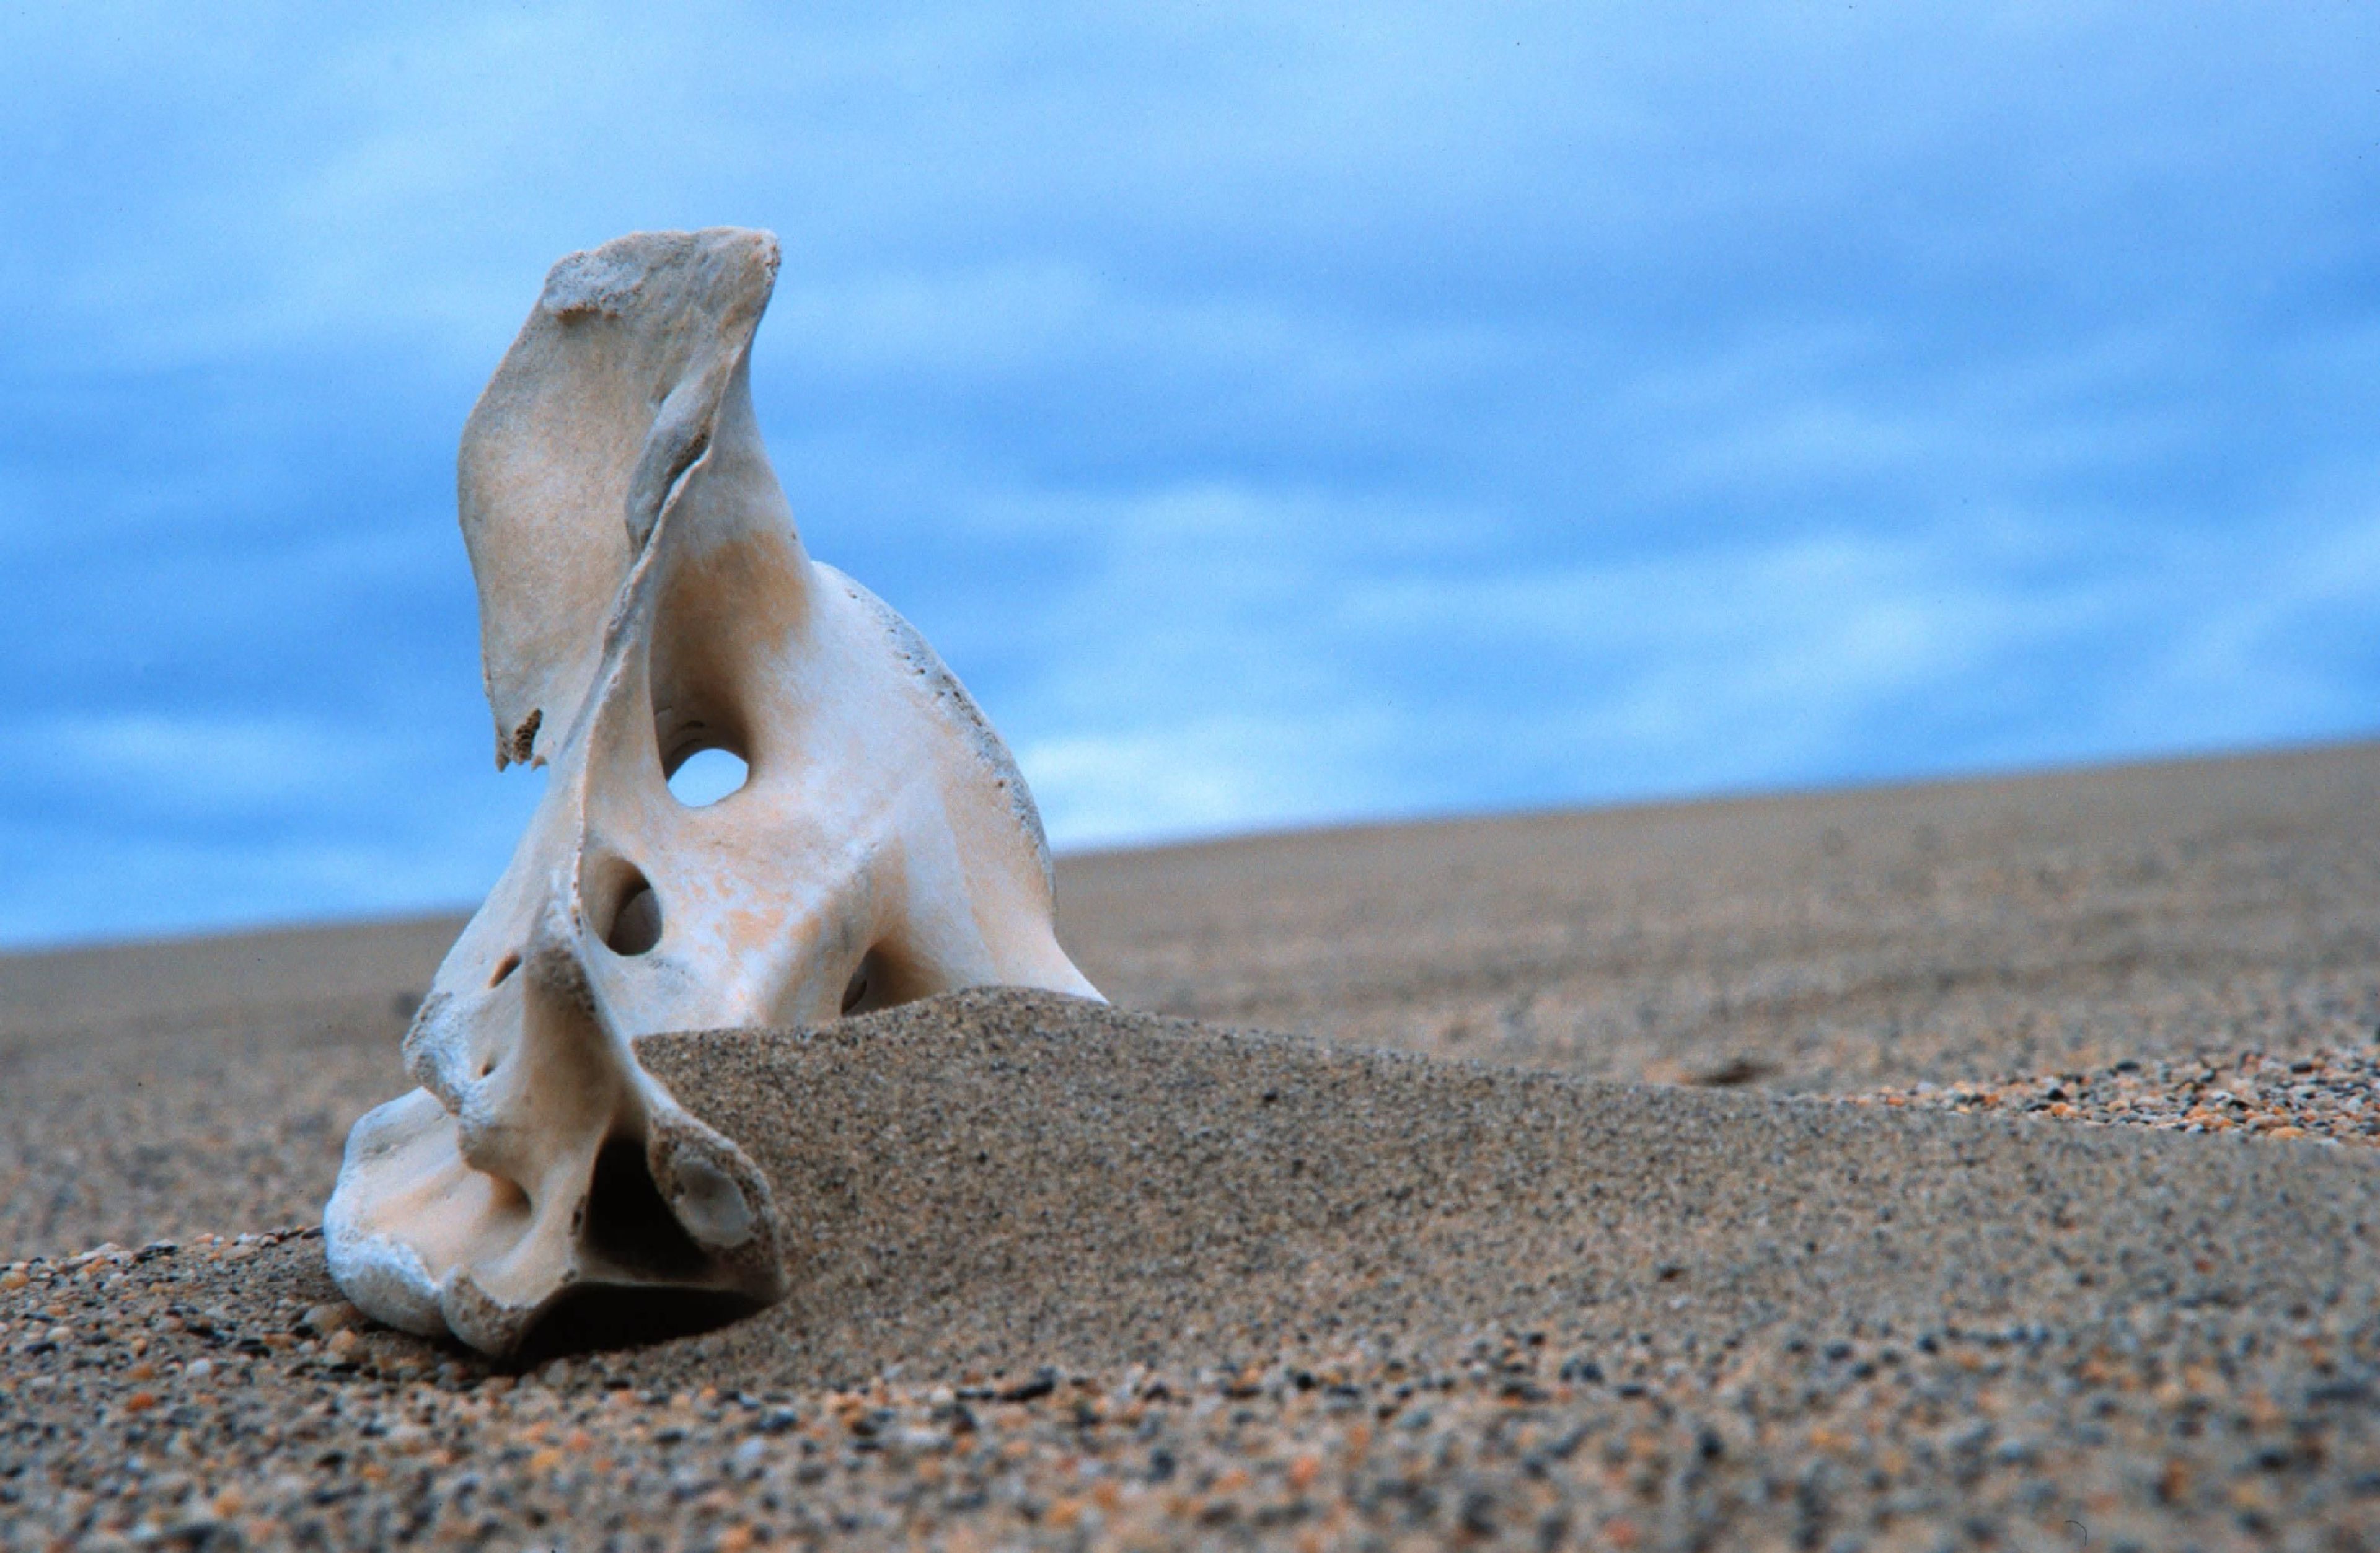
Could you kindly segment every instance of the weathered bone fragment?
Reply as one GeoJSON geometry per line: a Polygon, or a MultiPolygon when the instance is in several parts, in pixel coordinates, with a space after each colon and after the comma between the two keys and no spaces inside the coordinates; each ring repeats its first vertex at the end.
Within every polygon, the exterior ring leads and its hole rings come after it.
{"type": "Polygon", "coordinates": [[[1055,940],[1050,861],[1025,782],[965,692],[915,631],[862,587],[807,556],[759,435],[748,390],[748,347],[772,289],[779,249],[763,232],[635,235],[563,260],[465,427],[460,462],[460,516],[479,587],[485,670],[500,765],[523,760],[551,769],[544,797],[507,870],[445,959],[404,1044],[417,1090],[368,1114],[354,1130],[324,1221],[332,1275],[358,1305],[389,1324],[502,1354],[575,1290],[622,1287],[772,1300],[785,1282],[770,1184],[732,1143],[688,1113],[638,1063],[637,1040],[661,1031],[815,1023],[972,985],[1014,984],[1097,997],[1055,940]],[[716,748],[747,763],[743,786],[705,807],[680,803],[667,780],[691,756],[716,748]]]}

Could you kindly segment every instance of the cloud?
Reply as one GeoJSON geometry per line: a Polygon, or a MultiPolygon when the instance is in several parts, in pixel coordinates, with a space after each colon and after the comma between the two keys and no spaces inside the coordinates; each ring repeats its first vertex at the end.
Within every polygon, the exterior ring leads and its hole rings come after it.
{"type": "Polygon", "coordinates": [[[489,778],[458,805],[451,740],[415,741],[401,722],[365,724],[288,714],[190,713],[11,718],[0,723],[0,740],[41,758],[0,779],[0,842],[21,885],[0,899],[0,940],[44,941],[221,924],[417,910],[460,903],[488,888],[536,803],[542,777],[489,778]]]}
{"type": "Polygon", "coordinates": [[[2049,765],[2124,754],[2181,753],[2362,733],[2370,703],[2356,691],[2376,653],[2358,625],[2380,594],[2374,517],[2307,525],[2324,539],[2308,552],[2250,534],[2140,536],[2112,563],[2092,537],[2012,518],[1892,535],[1807,534],[1583,566],[1340,578],[1298,576],[1265,602],[1269,584],[1202,630],[1148,586],[1137,558],[1118,566],[1099,589],[1134,601],[1141,629],[1099,661],[1095,686],[1058,673],[1003,711],[1058,842],[1075,845],[1364,817],[1505,807],[2049,765]],[[1100,693],[1111,732],[1092,738],[1048,733],[1100,693]],[[1852,749],[1869,752],[1855,774],[1843,762],[1852,749]]]}
{"type": "Polygon", "coordinates": [[[2368,111],[2380,16],[2359,10],[2080,6],[1924,12],[1803,6],[1199,7],[630,7],[587,2],[357,14],[268,5],[187,24],[138,6],[18,7],[0,19],[0,285],[23,301],[0,347],[0,649],[18,678],[1,719],[0,830],[27,884],[0,935],[20,940],[465,901],[501,866],[525,791],[489,773],[467,570],[451,518],[455,435],[553,259],[632,227],[735,222],[776,227],[789,257],[755,363],[759,411],[807,539],[917,620],[1012,737],[1062,843],[1088,844],[1299,821],[1863,779],[2351,734],[2375,726],[2380,300],[2368,111]]]}

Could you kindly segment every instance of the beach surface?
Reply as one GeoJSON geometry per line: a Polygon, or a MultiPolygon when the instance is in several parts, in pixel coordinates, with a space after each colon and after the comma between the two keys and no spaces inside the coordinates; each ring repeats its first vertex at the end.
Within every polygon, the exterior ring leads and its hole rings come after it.
{"type": "Polygon", "coordinates": [[[647,1040],[646,1064],[770,1174],[787,1224],[793,1296],[743,1322],[619,1349],[564,1330],[513,1365],[372,1327],[337,1298],[312,1230],[352,1120],[403,1089],[397,1039],[459,919],[307,929],[0,957],[0,1546],[898,1546],[2375,1547],[2380,1523],[2380,746],[2004,780],[1254,838],[1062,862],[1062,936],[1114,1006],[983,989],[807,1031],[705,1032],[647,1040]]]}

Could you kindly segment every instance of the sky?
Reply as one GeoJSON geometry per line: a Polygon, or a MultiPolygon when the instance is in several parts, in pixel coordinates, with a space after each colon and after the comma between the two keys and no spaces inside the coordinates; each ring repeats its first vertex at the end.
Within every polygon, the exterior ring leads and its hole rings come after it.
{"type": "Polygon", "coordinates": [[[741,224],[778,232],[786,256],[752,369],[759,419],[808,545],[908,614],[967,684],[1014,749],[1061,851],[1306,824],[1877,782],[2372,736],[2380,707],[2380,8],[2356,5],[1698,5],[710,6],[0,6],[0,943],[24,945],[470,905],[501,870],[543,778],[494,769],[453,471],[461,422],[559,257],[631,230],[741,224]]]}

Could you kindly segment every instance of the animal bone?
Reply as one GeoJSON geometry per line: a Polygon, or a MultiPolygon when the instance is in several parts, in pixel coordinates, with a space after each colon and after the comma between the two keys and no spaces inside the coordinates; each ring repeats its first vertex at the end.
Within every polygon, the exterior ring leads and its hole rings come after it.
{"type": "Polygon", "coordinates": [[[465,426],[459,472],[461,521],[479,587],[487,690],[497,725],[497,761],[547,765],[547,791],[508,868],[445,959],[404,1042],[408,1073],[422,1087],[366,1115],[354,1128],[324,1221],[332,1276],[358,1305],[390,1325],[504,1354],[566,1295],[589,1288],[676,1291],[766,1303],[785,1288],[771,1185],[734,1145],[688,1113],[637,1062],[638,1038],[661,1031],[823,1021],[967,986],[1008,983],[1098,997],[1056,941],[1050,855],[1024,780],[965,690],[909,625],[854,581],[807,556],[760,440],[748,393],[748,350],[779,266],[772,236],[720,229],[632,236],[563,260],[465,426]],[[743,787],[706,807],[681,804],[666,779],[702,749],[722,749],[748,763],[743,787]]]}

